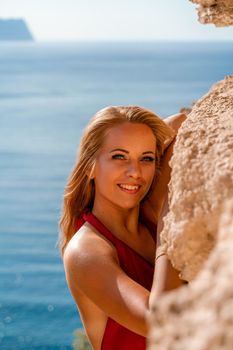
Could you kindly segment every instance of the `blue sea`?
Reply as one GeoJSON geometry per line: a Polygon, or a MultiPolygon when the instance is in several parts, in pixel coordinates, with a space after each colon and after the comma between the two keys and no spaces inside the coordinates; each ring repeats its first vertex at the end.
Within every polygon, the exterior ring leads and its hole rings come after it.
{"type": "Polygon", "coordinates": [[[72,349],[73,332],[82,326],[76,307],[67,288],[62,264],[57,247],[58,225],[64,185],[74,161],[81,133],[90,116],[102,107],[109,105],[140,105],[151,109],[163,117],[178,112],[181,107],[189,106],[207,92],[213,83],[233,73],[233,42],[194,42],[190,43],[180,42],[106,42],[83,43],[0,43],[0,50],[0,349],[31,349],[72,349]]]}

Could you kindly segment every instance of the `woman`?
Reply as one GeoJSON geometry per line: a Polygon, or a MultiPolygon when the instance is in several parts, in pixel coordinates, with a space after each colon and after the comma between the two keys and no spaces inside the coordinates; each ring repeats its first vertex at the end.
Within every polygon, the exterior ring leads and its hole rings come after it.
{"type": "MultiPolygon", "coordinates": [[[[81,140],[79,156],[65,188],[64,205],[61,221],[61,239],[60,243],[68,285],[77,305],[88,337],[95,350],[142,350],[146,348],[147,323],[150,301],[150,292],[153,280],[156,245],[156,227],[159,222],[159,218],[166,195],[169,176],[168,162],[173,148],[169,146],[163,158],[163,165],[160,170],[160,162],[165,149],[174,138],[174,131],[155,114],[140,107],[130,106],[128,107],[107,107],[96,114],[87,127],[81,140]]],[[[171,266],[165,260],[166,272],[159,270],[169,276],[170,286],[166,285],[166,278],[156,277],[157,291],[176,287],[181,284],[171,266]]],[[[170,124],[179,123],[183,116],[175,116],[170,120],[170,124]]]]}

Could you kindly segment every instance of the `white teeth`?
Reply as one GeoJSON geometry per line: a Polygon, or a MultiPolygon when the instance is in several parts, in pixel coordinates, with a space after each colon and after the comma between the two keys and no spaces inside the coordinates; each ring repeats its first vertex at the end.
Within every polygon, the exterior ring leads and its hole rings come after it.
{"type": "Polygon", "coordinates": [[[120,184],[119,186],[124,189],[129,190],[136,190],[140,187],[139,186],[135,185],[126,185],[120,184]]]}

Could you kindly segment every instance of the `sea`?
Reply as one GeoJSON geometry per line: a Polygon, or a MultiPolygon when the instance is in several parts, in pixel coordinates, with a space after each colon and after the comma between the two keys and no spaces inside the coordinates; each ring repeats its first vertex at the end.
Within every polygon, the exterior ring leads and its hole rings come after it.
{"type": "Polygon", "coordinates": [[[189,107],[209,90],[213,83],[233,73],[233,42],[138,42],[90,42],[56,43],[24,42],[16,43],[4,42],[0,43],[0,346],[0,350],[63,349],[73,349],[74,332],[82,327],[78,312],[67,286],[62,262],[57,244],[58,234],[58,223],[61,209],[64,186],[75,159],[81,134],[90,117],[98,110],[109,105],[139,105],[153,110],[163,118],[171,114],[177,113],[183,107],[189,107]]]}

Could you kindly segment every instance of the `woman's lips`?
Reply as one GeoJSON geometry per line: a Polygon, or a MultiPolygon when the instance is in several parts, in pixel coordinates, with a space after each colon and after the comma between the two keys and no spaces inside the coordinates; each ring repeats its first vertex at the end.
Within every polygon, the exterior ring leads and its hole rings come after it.
{"type": "Polygon", "coordinates": [[[123,184],[119,184],[117,185],[121,188],[120,189],[127,193],[134,194],[138,192],[141,186],[142,185],[123,184]]]}

